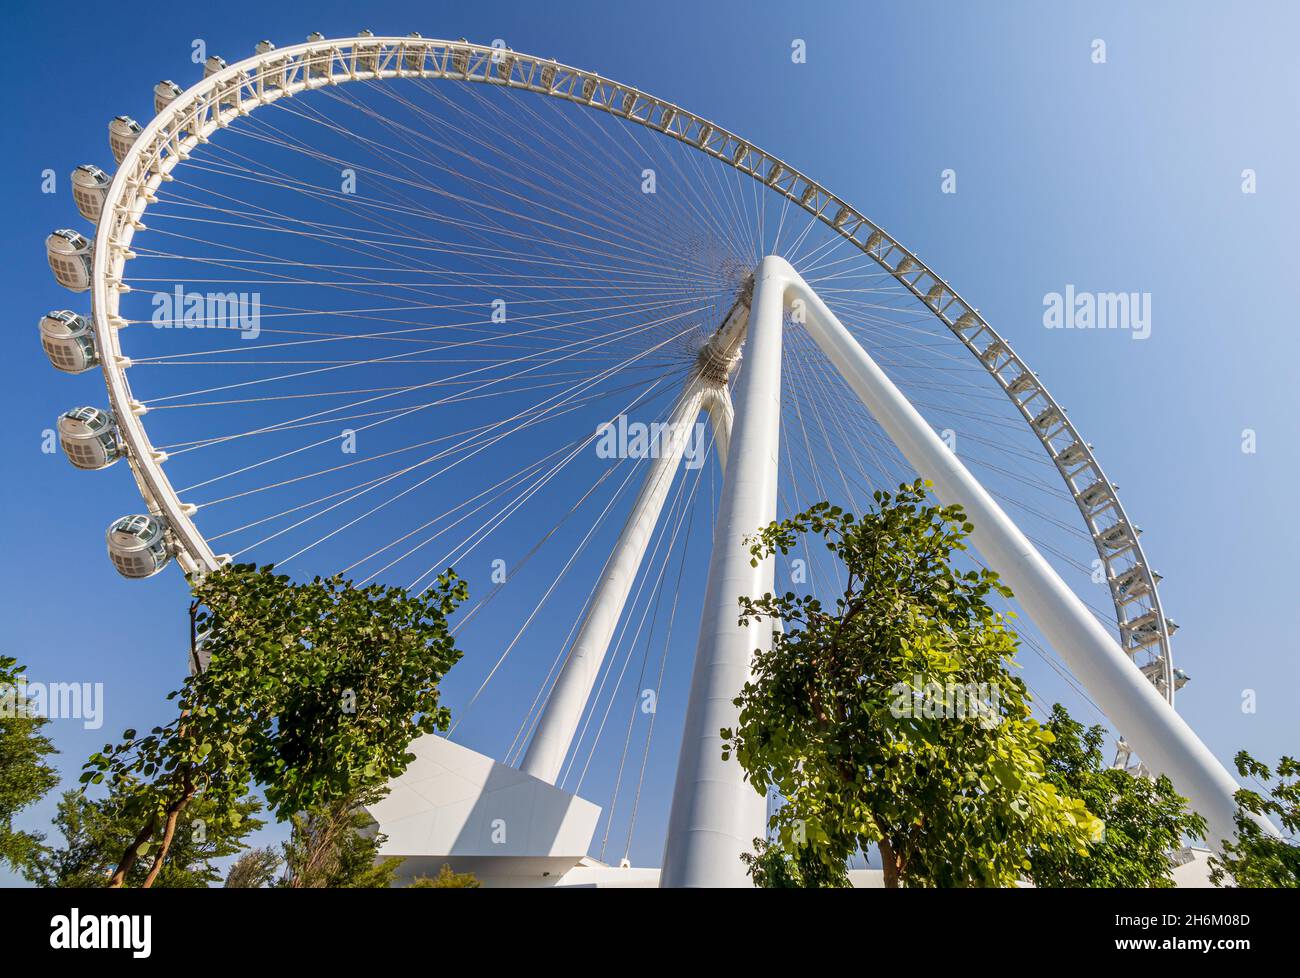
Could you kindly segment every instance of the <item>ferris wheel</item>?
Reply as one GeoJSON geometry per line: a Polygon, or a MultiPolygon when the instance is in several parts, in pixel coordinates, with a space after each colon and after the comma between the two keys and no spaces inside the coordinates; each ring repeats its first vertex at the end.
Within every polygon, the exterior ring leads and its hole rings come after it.
{"type": "Polygon", "coordinates": [[[173,562],[195,576],[237,559],[422,589],[447,565],[485,569],[456,625],[474,678],[464,708],[496,698],[520,717],[501,759],[546,785],[583,784],[600,744],[613,745],[607,781],[634,826],[654,724],[636,706],[671,685],[670,654],[700,621],[667,833],[666,882],[732,881],[755,830],[753,793],[717,758],[716,739],[759,637],[735,626],[736,597],[780,585],[836,593],[836,570],[818,552],[753,569],[737,542],[766,522],[825,498],[860,512],[874,492],[923,475],[972,517],[976,554],[1012,585],[1022,645],[1042,661],[1042,683],[1077,696],[1127,735],[1118,762],[1168,772],[1216,829],[1231,826],[1233,781],[1171,708],[1186,675],[1173,665],[1172,631],[1135,526],[1089,444],[1037,374],[954,287],[891,234],[796,167],[698,115],[607,77],[494,45],[362,35],[279,47],[265,41],[236,65],[211,56],[192,87],[160,81],[147,125],[121,115],[108,124],[116,174],[88,164],[72,173],[73,200],[95,231],[57,230],[46,241],[58,283],[90,297],[89,309],[52,311],[39,321],[43,346],[55,369],[104,376],[107,404],[72,408],[57,422],[62,447],[75,467],[96,471],[126,460],[145,510],[113,521],[107,532],[108,555],[121,575],[146,579],[173,562]],[[619,754],[620,712],[631,706],[619,754]]]}

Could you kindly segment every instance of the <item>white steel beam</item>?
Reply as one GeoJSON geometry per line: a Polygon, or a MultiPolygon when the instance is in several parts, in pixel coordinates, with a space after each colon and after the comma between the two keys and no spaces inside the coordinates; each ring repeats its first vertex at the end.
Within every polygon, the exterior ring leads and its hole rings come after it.
{"type": "MultiPolygon", "coordinates": [[[[946,445],[808,284],[782,259],[774,259],[783,266],[788,298],[802,298],[806,309],[806,328],[861,400],[918,473],[932,482],[936,496],[944,503],[961,505],[973,526],[972,541],[988,563],[1014,592],[1017,601],[1108,717],[1153,771],[1166,774],[1208,824],[1210,845],[1217,850],[1222,840],[1234,838],[1237,782],[1120,647],[1116,641],[946,445]]],[[[1277,831],[1265,820],[1260,821],[1269,831],[1277,831]]]]}
{"type": "Polygon", "coordinates": [[[750,676],[752,652],[770,642],[770,624],[738,625],[740,596],[760,595],[773,589],[774,561],[769,558],[753,568],[743,539],[775,519],[779,438],[782,329],[786,263],[768,257],[757,271],[748,323],[744,367],[739,383],[727,469],[718,511],[660,882],[661,887],[747,886],[750,882],[740,858],[765,831],[766,799],[745,782],[737,760],[722,761],[720,729],[735,726],[738,718],[733,701],[750,676]]]}
{"type": "Polygon", "coordinates": [[[743,539],[775,519],[779,436],[782,321],[791,300],[802,299],[808,331],[917,472],[930,481],[941,502],[962,506],[973,526],[972,542],[1013,591],[1019,603],[1110,719],[1126,735],[1151,769],[1168,775],[1193,808],[1206,818],[1213,848],[1235,835],[1236,781],[1146,678],[1105,629],[816,294],[784,259],[769,255],[759,267],[749,319],[746,364],[737,401],[731,464],[723,485],[663,863],[660,886],[743,886],[749,883],[740,857],[765,830],[765,799],[746,784],[736,760],[722,761],[720,731],[739,722],[733,700],[750,676],[752,653],[770,643],[771,625],[738,625],[739,597],[767,594],[774,585],[771,559],[752,567],[743,539]]]}
{"type": "Polygon", "coordinates": [[[676,473],[694,425],[706,400],[705,386],[692,375],[675,406],[617,542],[604,567],[586,617],[544,707],[536,729],[520,767],[526,773],[554,785],[581,721],[586,705],[676,473]]]}

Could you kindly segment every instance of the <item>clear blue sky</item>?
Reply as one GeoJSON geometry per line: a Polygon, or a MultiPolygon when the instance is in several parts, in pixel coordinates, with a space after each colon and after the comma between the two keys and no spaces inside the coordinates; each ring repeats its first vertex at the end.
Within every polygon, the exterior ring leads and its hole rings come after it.
{"type": "MultiPolygon", "coordinates": [[[[1300,14],[1286,3],[727,3],[412,3],[251,5],[238,16],[199,4],[135,5],[129,18],[76,15],[46,4],[19,2],[5,7],[9,150],[4,155],[10,229],[0,265],[11,301],[4,383],[13,401],[5,437],[7,558],[0,565],[5,651],[28,662],[33,678],[105,683],[109,709],[102,731],[61,720],[53,728],[67,784],[85,756],[127,725],[146,727],[166,715],[162,697],[177,681],[185,635],[183,582],[175,572],[142,584],[123,581],[106,565],[101,527],[139,504],[125,472],[75,473],[61,456],[41,454],[42,431],[96,385],[55,375],[38,347],[35,322],[45,309],[79,305],[50,280],[41,240],[54,226],[81,226],[66,190],[66,174],[80,162],[110,163],[105,125],[117,113],[149,118],[152,85],[163,76],[189,84],[200,72],[188,59],[192,38],[234,62],[263,37],[288,45],[316,29],[328,36],[373,32],[493,41],[626,80],[720,122],[816,176],[924,256],[1008,335],[1097,447],[1162,575],[1165,609],[1183,626],[1175,641],[1177,663],[1193,676],[1179,707],[1222,760],[1244,747],[1266,760],[1297,751],[1294,556],[1299,340],[1284,308],[1297,257],[1300,73],[1292,49],[1300,14]],[[1152,337],[1136,343],[1123,334],[1048,332],[1041,325],[1043,295],[1070,283],[1088,290],[1151,292],[1152,337]],[[940,172],[957,170],[958,194],[940,194],[940,172]],[[61,193],[40,193],[41,171],[58,173],[61,193]],[[807,64],[790,63],[794,38],[807,41],[807,64]],[[1257,171],[1258,193],[1241,193],[1241,171],[1257,171]],[[1107,42],[1107,64],[1089,61],[1094,38],[1107,42]],[[1244,428],[1257,431],[1258,452],[1240,451],[1244,428]],[[1256,714],[1240,709],[1246,688],[1259,694],[1256,714]]],[[[633,851],[634,863],[658,865],[661,830],[649,823],[633,851]]],[[[676,752],[665,749],[654,758],[662,784],[676,752]]],[[[37,827],[52,813],[52,798],[22,821],[37,827]]]]}

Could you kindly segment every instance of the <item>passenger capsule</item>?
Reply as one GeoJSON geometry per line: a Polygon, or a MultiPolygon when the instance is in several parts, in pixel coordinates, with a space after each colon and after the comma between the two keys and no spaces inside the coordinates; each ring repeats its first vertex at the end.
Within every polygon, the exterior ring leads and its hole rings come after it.
{"type": "Polygon", "coordinates": [[[112,414],[102,409],[91,407],[78,407],[64,413],[58,420],[57,425],[61,447],[69,460],[75,467],[86,470],[96,470],[107,468],[121,457],[121,445],[115,420],[112,414]]]}
{"type": "Polygon", "coordinates": [[[112,153],[116,162],[120,164],[126,156],[135,141],[143,130],[137,122],[128,116],[116,116],[109,124],[109,142],[112,153]]]}
{"type": "Polygon", "coordinates": [[[111,177],[103,170],[91,164],[84,164],[77,167],[71,174],[71,182],[74,201],[81,215],[91,222],[98,222],[112,181],[111,177]]]}
{"type": "MultiPolygon", "coordinates": [[[[1019,396],[1037,387],[1032,372],[1025,370],[1007,384],[1007,389],[1011,394],[1019,396]]],[[[1078,459],[1063,453],[1057,457],[1064,465],[1075,465],[1082,457],[1078,459]]]]}
{"type": "Polygon", "coordinates": [[[991,367],[1003,356],[1008,353],[1006,346],[998,340],[994,340],[988,345],[980,355],[981,361],[991,367]]]}
{"type": "Polygon", "coordinates": [[[1032,425],[1040,434],[1046,434],[1062,423],[1064,419],[1061,413],[1055,406],[1049,405],[1030,421],[1032,425]]]}
{"type": "Polygon", "coordinates": [[[1100,533],[1097,538],[1109,550],[1118,552],[1132,546],[1135,540],[1134,535],[1126,525],[1121,523],[1114,526],[1100,533]]]}
{"type": "Polygon", "coordinates": [[[41,318],[39,326],[43,348],[52,365],[62,372],[73,374],[81,373],[99,364],[92,324],[84,317],[69,310],[50,311],[41,318]]]}
{"type": "Polygon", "coordinates": [[[50,234],[46,240],[48,262],[56,280],[59,284],[75,292],[87,291],[91,284],[93,253],[93,243],[83,235],[71,229],[59,229],[50,234]]]}
{"type": "Polygon", "coordinates": [[[161,516],[139,514],[123,517],[111,523],[106,535],[109,556],[115,568],[125,577],[135,579],[148,578],[159,572],[170,560],[166,536],[166,523],[161,516]]]}
{"type": "MultiPolygon", "coordinates": [[[[377,48],[372,47],[357,51],[356,60],[359,67],[368,71],[377,71],[379,54],[377,48]]],[[[368,29],[364,29],[357,34],[357,38],[361,39],[374,38],[374,33],[368,29]]]]}
{"type": "MultiPolygon", "coordinates": [[[[285,85],[287,61],[286,57],[267,61],[262,71],[263,84],[272,88],[283,89],[285,85]]],[[[267,55],[276,49],[275,44],[269,40],[261,40],[255,47],[255,55],[267,55]]]]}
{"type": "MultiPolygon", "coordinates": [[[[414,70],[419,70],[422,66],[425,50],[422,46],[414,46],[408,48],[404,56],[404,64],[407,69],[414,70]]],[[[406,36],[412,40],[422,40],[422,35],[417,32],[412,32],[406,36]]]]}
{"type": "Polygon", "coordinates": [[[495,51],[493,59],[495,65],[495,69],[497,76],[500,81],[507,82],[511,79],[515,62],[515,57],[513,53],[509,48],[504,51],[495,51]]]}
{"type": "MultiPolygon", "coordinates": [[[[227,62],[219,56],[213,55],[207,58],[204,67],[204,78],[208,78],[219,73],[227,68],[227,62]]],[[[227,93],[219,97],[218,108],[222,109],[233,108],[236,104],[235,89],[227,89],[227,93]]]]}
{"type": "Polygon", "coordinates": [[[170,80],[161,80],[154,86],[154,102],[155,114],[160,113],[179,97],[182,93],[181,86],[170,80]]]}
{"type": "MultiPolygon", "coordinates": [[[[311,77],[328,77],[330,73],[332,54],[326,50],[319,52],[314,52],[306,55],[308,62],[308,72],[311,77]]],[[[325,41],[324,35],[319,32],[313,32],[305,39],[310,43],[325,41]]]]}
{"type": "Polygon", "coordinates": [[[1128,600],[1150,592],[1150,586],[1148,582],[1146,569],[1141,565],[1135,565],[1116,575],[1112,578],[1111,584],[1116,593],[1128,600]]]}

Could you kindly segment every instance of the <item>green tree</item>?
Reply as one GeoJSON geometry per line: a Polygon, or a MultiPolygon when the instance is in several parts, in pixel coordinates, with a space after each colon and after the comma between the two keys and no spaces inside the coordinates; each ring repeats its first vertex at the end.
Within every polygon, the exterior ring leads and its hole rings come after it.
{"type": "Polygon", "coordinates": [[[224,888],[260,888],[269,886],[275,879],[281,863],[281,856],[274,847],[252,848],[242,853],[232,865],[224,881],[224,888]]]}
{"type": "Polygon", "coordinates": [[[814,595],[765,595],[741,600],[741,621],[774,625],[770,650],[755,653],[753,677],[736,700],[741,713],[736,730],[723,730],[724,756],[736,755],[754,789],[763,794],[774,786],[785,801],[770,820],[780,847],[797,866],[812,853],[834,874],[842,871],[852,853],[876,843],[882,855],[886,886],[1011,886],[1030,869],[1029,853],[1040,849],[1085,852],[1102,827],[1081,801],[1062,793],[1048,778],[1042,752],[1053,736],[1031,718],[1025,684],[1011,673],[1017,642],[987,598],[1010,593],[989,570],[957,571],[952,560],[972,528],[960,508],[928,505],[925,485],[919,481],[892,494],[876,492],[877,509],[858,518],[826,503],[762,529],[750,543],[754,561],[790,552],[818,537],[842,567],[845,590],[828,609],[814,595]]]}
{"type": "MultiPolygon", "coordinates": [[[[131,795],[111,794],[102,799],[90,799],[83,791],[71,790],[62,795],[54,823],[64,843],[46,850],[30,878],[44,887],[98,888],[106,886],[122,852],[138,832],[138,818],[131,795]]],[[[169,856],[150,885],[169,888],[204,888],[222,879],[214,863],[239,851],[246,835],[264,825],[258,817],[262,804],[255,798],[247,795],[236,804],[240,816],[234,833],[220,831],[220,822],[208,822],[211,804],[206,798],[198,797],[179,818],[169,856]]],[[[135,863],[123,882],[123,887],[143,886],[153,865],[143,860],[135,863]]]]}
{"type": "Polygon", "coordinates": [[[1165,888],[1175,886],[1169,854],[1190,838],[1204,837],[1205,821],[1187,808],[1186,800],[1177,794],[1167,776],[1149,779],[1106,765],[1103,750],[1106,733],[1101,725],[1088,728],[1071,718],[1063,706],[1054,704],[1047,727],[1055,739],[1043,748],[1048,780],[1063,794],[1081,799],[1089,811],[1104,821],[1105,829],[1102,838],[1090,846],[1086,854],[1063,848],[1033,851],[1028,876],[1038,887],[1165,888]]]}
{"type": "Polygon", "coordinates": [[[305,812],[308,819],[351,806],[401,773],[412,758],[406,747],[416,736],[447,728],[450,713],[439,704],[437,684],[459,657],[446,620],[466,595],[466,586],[449,570],[421,595],[376,585],[358,589],[338,576],[298,584],[270,569],[234,564],[196,582],[191,610],[192,654],[197,663],[200,644],[207,668],[193,672],[171,697],[177,701],[177,718],[141,737],[133,730],[89,759],[81,780],[88,783],[108,782],[137,820],[138,829],[124,848],[109,884],[120,887],[143,857],[152,862],[143,885],[151,885],[168,856],[179,820],[197,797],[206,798],[209,821],[224,833],[234,831],[239,817],[237,803],[253,783],[262,785],[269,809],[281,822],[305,812]]]}
{"type": "Polygon", "coordinates": [[[437,876],[433,877],[421,876],[413,880],[408,888],[481,888],[481,882],[471,873],[458,873],[453,871],[451,865],[443,863],[437,876]]]}
{"type": "Polygon", "coordinates": [[[848,888],[852,886],[844,863],[830,863],[822,859],[815,846],[803,845],[787,847],[772,844],[767,839],[757,838],[753,840],[755,852],[741,855],[756,888],[848,888]]]}
{"type": "Polygon", "coordinates": [[[1239,809],[1235,819],[1237,834],[1235,840],[1224,842],[1222,855],[1211,858],[1211,882],[1218,887],[1227,885],[1245,888],[1300,888],[1300,843],[1296,838],[1300,833],[1300,761],[1284,755],[1277,764],[1276,775],[1268,766],[1241,750],[1234,759],[1241,778],[1253,778],[1263,782],[1263,793],[1241,787],[1235,794],[1239,809]],[[1279,837],[1265,831],[1252,816],[1273,817],[1280,823],[1284,836],[1279,837]]]}
{"type": "Polygon", "coordinates": [[[18,813],[40,799],[57,785],[59,778],[46,759],[56,752],[51,741],[42,733],[49,719],[33,715],[23,691],[25,668],[14,658],[0,655],[0,863],[9,864],[15,871],[27,873],[41,853],[44,837],[40,834],[15,829],[12,822],[18,813]]]}
{"type": "Polygon", "coordinates": [[[384,836],[376,831],[375,822],[365,813],[364,806],[382,797],[382,791],[372,790],[362,797],[338,799],[328,805],[306,812],[295,813],[291,818],[291,838],[284,846],[285,874],[280,885],[292,888],[384,888],[392,886],[396,873],[402,862],[400,858],[378,859],[384,836]]]}

